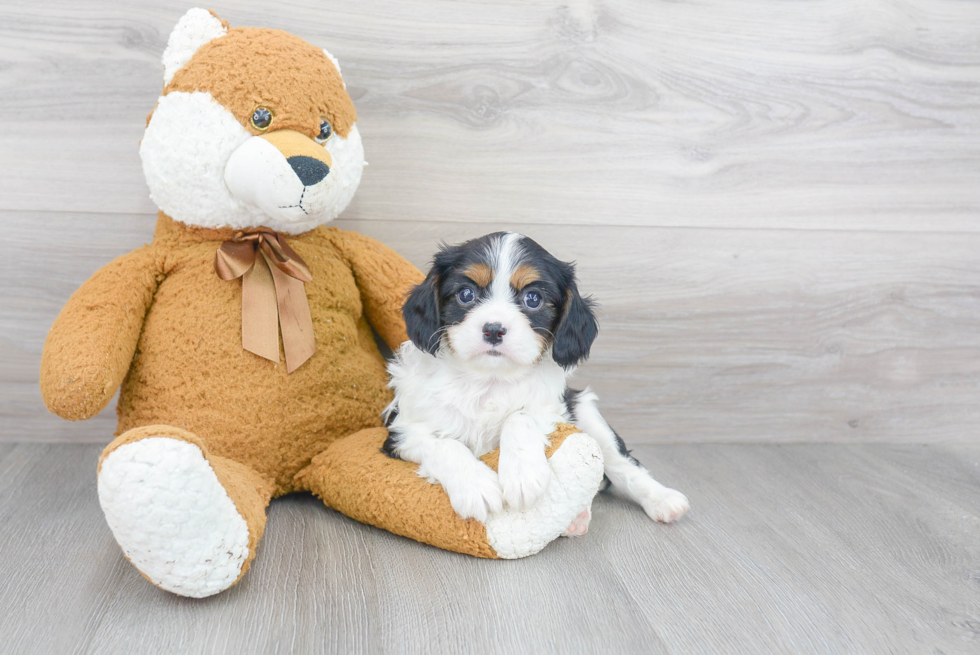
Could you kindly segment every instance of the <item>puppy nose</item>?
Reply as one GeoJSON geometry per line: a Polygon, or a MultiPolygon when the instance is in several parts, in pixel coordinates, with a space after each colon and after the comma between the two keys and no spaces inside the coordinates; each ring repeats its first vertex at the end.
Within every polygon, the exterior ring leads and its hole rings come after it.
{"type": "Polygon", "coordinates": [[[492,345],[495,345],[501,342],[503,337],[507,331],[500,323],[486,323],[483,327],[484,340],[492,345]]]}
{"type": "Polygon", "coordinates": [[[287,159],[287,161],[301,181],[304,186],[311,186],[321,181],[329,174],[330,170],[326,164],[312,157],[306,156],[292,156],[287,159]]]}

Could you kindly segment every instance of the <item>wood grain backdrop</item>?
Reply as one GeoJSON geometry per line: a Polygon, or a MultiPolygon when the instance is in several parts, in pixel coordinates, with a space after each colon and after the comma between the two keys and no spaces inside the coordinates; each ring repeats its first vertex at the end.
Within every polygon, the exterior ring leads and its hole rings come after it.
{"type": "MultiPolygon", "coordinates": [[[[980,414],[980,3],[942,0],[618,2],[540,0],[269,2],[249,0],[209,5],[233,24],[283,28],[331,50],[340,60],[359,113],[369,165],[357,198],[338,224],[380,238],[423,267],[440,239],[453,241],[500,229],[523,230],[561,257],[578,260],[582,286],[602,303],[602,334],[580,378],[598,390],[611,420],[633,442],[975,441],[980,414]]],[[[170,30],[189,3],[64,0],[0,3],[0,90],[5,125],[0,130],[0,440],[107,440],[114,426],[111,412],[79,425],[46,414],[37,391],[37,369],[45,332],[70,293],[100,265],[151,238],[154,212],[142,175],[136,146],[161,86],[160,57],[170,30]]]]}

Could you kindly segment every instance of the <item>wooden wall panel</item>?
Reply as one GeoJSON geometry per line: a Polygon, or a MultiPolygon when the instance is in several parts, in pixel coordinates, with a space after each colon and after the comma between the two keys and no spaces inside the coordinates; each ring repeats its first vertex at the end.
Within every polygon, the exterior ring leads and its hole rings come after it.
{"type": "MultiPolygon", "coordinates": [[[[680,226],[976,231],[980,197],[980,3],[943,1],[679,3],[630,0],[590,2],[555,0],[488,2],[359,0],[355,3],[276,3],[249,1],[212,3],[232,24],[281,27],[331,49],[340,59],[359,110],[370,168],[349,216],[362,219],[680,226]]],[[[160,90],[162,52],[170,30],[187,3],[58,0],[44,3],[4,3],[0,9],[0,91],[5,99],[7,128],[0,132],[4,176],[0,180],[0,209],[136,213],[151,212],[136,150],[145,117],[160,90]]]]}
{"type": "MultiPolygon", "coordinates": [[[[233,24],[281,27],[328,48],[339,57],[358,109],[370,164],[358,195],[340,224],[378,237],[423,266],[436,243],[508,228],[526,232],[563,257],[579,260],[584,285],[603,303],[603,333],[581,378],[599,390],[612,421],[635,441],[970,440],[980,421],[977,408],[980,183],[980,3],[916,0],[724,3],[426,0],[419,2],[277,3],[246,1],[210,5],[233,24]]],[[[42,411],[35,373],[45,332],[65,299],[97,266],[151,238],[154,209],[144,184],[136,145],[161,85],[160,55],[186,3],[56,0],[0,3],[0,87],[6,126],[0,133],[0,234],[4,248],[0,277],[0,439],[104,440],[113,427],[111,411],[84,425],[66,424],[42,411]]]]}
{"type": "MultiPolygon", "coordinates": [[[[561,228],[505,223],[420,223],[344,220],[336,223],[387,242],[420,267],[425,267],[439,240],[459,241],[499,229],[522,230],[564,260],[577,260],[582,290],[599,300],[602,329],[591,360],[576,378],[599,392],[609,421],[633,442],[973,441],[980,426],[980,257],[980,236],[969,234],[770,230],[740,230],[571,226],[561,228]]],[[[35,375],[46,330],[71,292],[98,266],[151,238],[152,215],[61,215],[52,213],[0,212],[14,250],[43,252],[27,267],[0,269],[11,284],[0,292],[0,307],[7,309],[0,323],[5,365],[0,372],[1,439],[104,440],[112,430],[111,412],[91,424],[70,425],[43,413],[35,375]],[[37,226],[58,237],[40,246],[37,226]]]]}

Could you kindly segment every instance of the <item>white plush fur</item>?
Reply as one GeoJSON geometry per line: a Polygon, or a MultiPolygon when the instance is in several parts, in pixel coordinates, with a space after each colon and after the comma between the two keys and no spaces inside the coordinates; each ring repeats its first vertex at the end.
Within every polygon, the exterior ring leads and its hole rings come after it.
{"type": "Polygon", "coordinates": [[[224,36],[227,32],[221,21],[205,9],[193,8],[188,11],[179,21],[170,35],[162,59],[164,67],[164,85],[169,84],[176,72],[185,65],[200,47],[211,40],[224,36]]]}
{"type": "Polygon", "coordinates": [[[329,175],[315,185],[304,187],[281,153],[262,137],[252,136],[231,113],[205,92],[171,92],[160,98],[140,145],[144,173],[154,202],[167,214],[176,220],[195,226],[244,228],[260,226],[289,234],[300,234],[330,221],[345,209],[356,191],[364,165],[364,153],[360,135],[355,124],[346,139],[334,134],[324,145],[333,160],[329,175]]]}
{"type": "Polygon", "coordinates": [[[234,226],[244,227],[256,224],[260,217],[230,193],[224,181],[225,166],[232,154],[252,136],[231,113],[205,92],[172,92],[160,98],[140,144],[140,153],[151,198],[158,207],[173,218],[191,225],[214,227],[229,222],[234,226]]]}
{"type": "Polygon", "coordinates": [[[102,463],[98,479],[98,495],[108,524],[127,558],[157,586],[180,595],[199,598],[215,594],[231,586],[238,578],[248,554],[249,533],[247,525],[197,446],[179,440],[157,437],[126,444],[113,451],[102,463]]]}
{"type": "Polygon", "coordinates": [[[331,156],[330,172],[322,181],[305,187],[285,158],[276,147],[262,137],[251,137],[242,143],[230,156],[224,169],[224,180],[228,190],[235,199],[246,206],[253,216],[260,217],[265,226],[289,233],[299,233],[320,226],[325,216],[335,217],[346,207],[358,185],[364,157],[359,133],[355,125],[346,140],[334,134],[325,145],[331,156]]]}

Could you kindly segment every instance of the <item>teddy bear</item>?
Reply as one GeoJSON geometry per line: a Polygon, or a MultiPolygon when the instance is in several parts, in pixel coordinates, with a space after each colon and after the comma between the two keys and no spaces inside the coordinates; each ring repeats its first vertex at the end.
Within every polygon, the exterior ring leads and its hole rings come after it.
{"type": "MultiPolygon", "coordinates": [[[[568,424],[556,427],[548,453],[554,476],[542,501],[525,511],[505,509],[482,522],[457,516],[442,488],[418,476],[415,465],[388,457],[381,449],[387,435],[380,414],[392,398],[376,336],[394,350],[407,339],[401,308],[407,291],[424,276],[391,248],[359,234],[325,226],[345,209],[357,189],[365,162],[356,114],[336,60],[328,52],[280,30],[232,27],[208,10],[191,9],[178,21],[163,55],[164,89],[148,119],[139,150],[150,194],[159,211],[153,241],[101,268],[72,295],[49,331],[42,356],[40,384],[46,407],[66,420],[84,420],[101,411],[119,389],[117,432],[99,459],[97,493],[108,525],[127,559],[154,585],[183,596],[206,597],[236,585],[255,558],[272,498],[295,492],[313,492],[332,508],[352,518],[437,547],[491,559],[529,556],[566,532],[576,516],[588,509],[602,479],[602,457],[594,441],[568,424]]],[[[496,452],[483,459],[494,468],[496,452]]]]}

